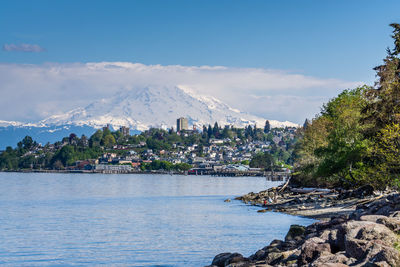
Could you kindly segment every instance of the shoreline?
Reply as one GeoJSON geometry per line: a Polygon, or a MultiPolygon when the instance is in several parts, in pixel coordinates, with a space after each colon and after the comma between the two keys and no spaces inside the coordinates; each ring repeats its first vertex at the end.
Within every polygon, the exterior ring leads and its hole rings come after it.
{"type": "Polygon", "coordinates": [[[280,212],[292,215],[316,219],[322,221],[330,220],[332,217],[340,215],[349,215],[356,210],[357,205],[374,201],[378,196],[372,194],[371,188],[362,188],[357,192],[347,193],[342,193],[332,190],[308,189],[310,190],[301,193],[297,192],[293,192],[291,188],[278,192],[285,186],[272,188],[255,193],[251,192],[245,195],[234,198],[250,205],[256,206],[262,208],[257,212],[267,212],[271,211],[280,212]]]}
{"type": "Polygon", "coordinates": [[[307,226],[292,225],[283,240],[274,240],[267,246],[256,251],[253,255],[246,257],[238,253],[225,252],[216,255],[208,267],[231,267],[308,266],[336,266],[340,267],[351,266],[400,266],[400,194],[396,192],[388,192],[378,194],[369,186],[365,186],[356,190],[340,191],[322,189],[299,189],[287,187],[287,183],[281,186],[262,191],[258,193],[251,193],[235,198],[251,205],[262,207],[258,212],[280,212],[293,215],[317,219],[319,221],[307,226]]]}
{"type": "Polygon", "coordinates": [[[123,172],[110,172],[102,171],[82,170],[14,170],[10,171],[6,170],[0,170],[0,172],[11,173],[66,173],[87,174],[161,174],[182,175],[189,175],[181,172],[153,171],[149,171],[123,172]]]}

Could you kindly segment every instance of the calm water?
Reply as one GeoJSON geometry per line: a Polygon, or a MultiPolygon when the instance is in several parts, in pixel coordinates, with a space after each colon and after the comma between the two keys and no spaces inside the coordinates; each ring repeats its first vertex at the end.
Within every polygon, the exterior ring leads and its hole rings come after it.
{"type": "Polygon", "coordinates": [[[81,266],[96,265],[113,266],[202,266],[210,264],[215,255],[222,252],[238,252],[248,256],[274,239],[283,239],[291,224],[310,224],[313,220],[276,213],[256,213],[257,208],[245,205],[238,201],[226,203],[222,200],[253,191],[259,191],[278,184],[261,178],[249,177],[219,178],[203,176],[135,175],[45,174],[0,173],[0,264],[12,266],[42,266],[46,265],[81,266]]]}

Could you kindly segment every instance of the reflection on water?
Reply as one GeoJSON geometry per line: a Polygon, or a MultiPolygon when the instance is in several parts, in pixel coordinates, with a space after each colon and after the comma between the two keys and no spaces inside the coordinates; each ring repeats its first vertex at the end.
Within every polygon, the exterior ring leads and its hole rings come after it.
{"type": "Polygon", "coordinates": [[[276,213],[257,213],[255,207],[247,206],[238,201],[226,203],[222,200],[253,191],[259,191],[278,184],[259,177],[218,177],[196,176],[146,175],[121,175],[0,173],[0,264],[23,266],[66,265],[191,266],[199,266],[208,265],[216,254],[228,251],[241,253],[248,256],[274,239],[283,238],[291,224],[310,224],[313,220],[276,213]]]}

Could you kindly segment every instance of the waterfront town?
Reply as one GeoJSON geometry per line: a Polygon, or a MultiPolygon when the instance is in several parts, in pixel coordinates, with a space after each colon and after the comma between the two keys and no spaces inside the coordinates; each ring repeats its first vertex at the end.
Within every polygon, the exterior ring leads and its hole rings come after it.
{"type": "Polygon", "coordinates": [[[90,137],[83,136],[79,137],[72,133],[60,141],[53,144],[38,144],[28,136],[18,143],[17,148],[8,147],[0,155],[0,169],[7,171],[60,171],[110,173],[164,172],[203,175],[201,174],[234,176],[238,175],[263,176],[275,174],[287,177],[290,173],[293,162],[293,154],[297,131],[296,127],[272,128],[267,120],[262,129],[250,125],[244,128],[235,128],[231,126],[220,127],[217,123],[203,127],[201,131],[193,127],[189,129],[188,118],[177,118],[176,132],[173,128],[166,130],[152,128],[137,135],[130,135],[129,127],[121,127],[113,132],[110,124],[97,131],[90,137]]]}

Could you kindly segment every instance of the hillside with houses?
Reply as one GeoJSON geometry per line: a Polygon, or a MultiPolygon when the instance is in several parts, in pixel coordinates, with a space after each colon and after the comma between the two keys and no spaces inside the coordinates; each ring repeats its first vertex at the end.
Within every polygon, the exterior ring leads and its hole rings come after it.
{"type": "Polygon", "coordinates": [[[221,127],[217,123],[196,130],[196,126],[189,130],[187,118],[178,118],[176,131],[172,128],[168,130],[153,128],[132,136],[128,127],[121,127],[116,131],[111,131],[110,127],[106,126],[98,130],[90,137],[83,135],[79,137],[73,133],[59,141],[54,143],[40,144],[28,136],[18,143],[16,148],[8,147],[0,155],[0,169],[4,171],[77,171],[115,173],[163,171],[202,174],[214,171],[262,172],[283,170],[289,172],[294,160],[294,150],[297,139],[297,129],[293,127],[277,128],[272,128],[268,120],[262,129],[255,125],[242,128],[237,128],[228,125],[221,127]]]}

